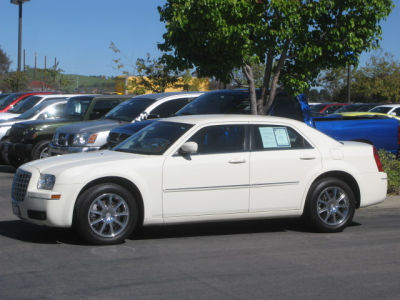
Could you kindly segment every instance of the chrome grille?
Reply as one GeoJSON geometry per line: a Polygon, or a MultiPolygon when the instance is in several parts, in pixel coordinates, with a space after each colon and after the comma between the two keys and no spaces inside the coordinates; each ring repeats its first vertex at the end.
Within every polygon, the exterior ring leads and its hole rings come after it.
{"type": "Polygon", "coordinates": [[[54,136],[53,141],[55,145],[62,146],[68,146],[72,144],[73,136],[72,134],[65,133],[61,133],[57,132],[54,136]]]}
{"type": "Polygon", "coordinates": [[[12,187],[11,195],[13,200],[18,201],[23,201],[25,197],[30,179],[32,174],[29,172],[21,170],[18,169],[15,175],[13,180],[12,187]]]}

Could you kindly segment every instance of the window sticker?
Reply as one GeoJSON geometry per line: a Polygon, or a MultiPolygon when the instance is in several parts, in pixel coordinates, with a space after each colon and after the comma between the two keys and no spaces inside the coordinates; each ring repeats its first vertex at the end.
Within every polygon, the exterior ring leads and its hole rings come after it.
{"type": "Polygon", "coordinates": [[[263,148],[273,148],[286,147],[290,147],[290,142],[288,134],[287,129],[286,127],[259,127],[259,130],[263,146],[263,148]]]}
{"type": "Polygon", "coordinates": [[[259,130],[261,137],[263,145],[263,148],[276,148],[277,146],[277,140],[276,142],[274,131],[272,127],[259,127],[259,130]]]}
{"type": "Polygon", "coordinates": [[[274,128],[274,132],[278,147],[290,147],[290,143],[288,134],[287,129],[288,128],[282,127],[280,128],[274,128]]]}

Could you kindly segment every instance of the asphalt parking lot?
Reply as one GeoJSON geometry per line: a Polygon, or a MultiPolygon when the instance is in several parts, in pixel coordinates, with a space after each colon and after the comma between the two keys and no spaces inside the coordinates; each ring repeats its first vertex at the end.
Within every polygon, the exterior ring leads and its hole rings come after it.
{"type": "Polygon", "coordinates": [[[0,299],[68,299],[72,298],[99,299],[121,298],[144,299],[400,299],[400,197],[390,197],[382,204],[357,211],[353,224],[342,233],[334,234],[313,233],[297,219],[215,223],[144,228],[135,239],[128,239],[124,244],[112,246],[93,246],[84,244],[71,230],[40,227],[21,222],[11,214],[10,191],[13,169],[5,166],[0,166],[0,299]]]}

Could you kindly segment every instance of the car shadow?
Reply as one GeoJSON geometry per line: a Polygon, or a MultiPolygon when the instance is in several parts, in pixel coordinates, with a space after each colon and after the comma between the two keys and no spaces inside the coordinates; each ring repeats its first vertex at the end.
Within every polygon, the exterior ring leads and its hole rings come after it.
{"type": "Polygon", "coordinates": [[[0,221],[0,236],[4,236],[12,239],[19,240],[25,242],[31,243],[46,244],[63,244],[61,243],[76,245],[87,245],[72,229],[64,228],[56,228],[36,225],[17,220],[11,221],[0,221]]]}
{"type": "Polygon", "coordinates": [[[16,169],[13,167],[9,165],[0,165],[0,172],[3,173],[15,173],[16,169]]]}
{"type": "MultiPolygon", "coordinates": [[[[292,218],[288,219],[277,219],[241,221],[211,222],[203,223],[172,225],[152,225],[141,228],[132,236],[127,240],[140,240],[199,237],[206,236],[215,236],[264,233],[289,232],[295,232],[313,234],[322,234],[313,229],[299,218],[292,218]]],[[[56,228],[36,225],[17,220],[11,221],[0,221],[0,236],[4,236],[13,239],[31,243],[46,244],[55,244],[90,245],[80,238],[74,230],[66,228],[56,228]]],[[[348,226],[360,226],[361,224],[353,222],[348,226]]]]}

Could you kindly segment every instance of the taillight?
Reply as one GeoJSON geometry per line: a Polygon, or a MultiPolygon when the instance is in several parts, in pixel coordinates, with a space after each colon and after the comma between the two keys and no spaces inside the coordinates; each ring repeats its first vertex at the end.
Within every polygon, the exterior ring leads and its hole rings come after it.
{"type": "Polygon", "coordinates": [[[378,152],[374,146],[373,148],[373,152],[375,161],[379,172],[384,172],[382,164],[380,160],[378,152]]]}
{"type": "MultiPolygon", "coordinates": [[[[400,146],[400,125],[398,128],[398,145],[400,146]]],[[[400,148],[400,147],[399,147],[399,148],[400,148]]]]}

